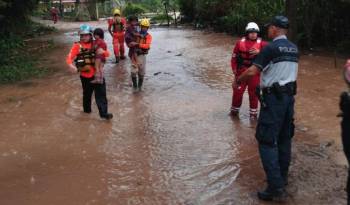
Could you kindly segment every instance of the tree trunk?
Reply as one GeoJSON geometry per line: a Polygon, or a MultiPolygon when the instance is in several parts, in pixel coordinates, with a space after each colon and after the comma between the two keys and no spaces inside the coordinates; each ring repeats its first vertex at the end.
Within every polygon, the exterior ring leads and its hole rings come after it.
{"type": "Polygon", "coordinates": [[[168,6],[166,2],[164,2],[164,5],[167,18],[167,22],[168,28],[170,25],[170,21],[168,13],[168,6]]]}
{"type": "Polygon", "coordinates": [[[88,9],[90,14],[91,20],[96,20],[98,19],[97,4],[96,0],[91,0],[89,1],[88,2],[88,9]]]}
{"type": "Polygon", "coordinates": [[[177,22],[176,9],[174,7],[174,19],[175,27],[177,27],[177,22]]]}
{"type": "Polygon", "coordinates": [[[297,1],[299,0],[286,0],[286,5],[285,12],[288,18],[290,23],[290,27],[288,32],[288,36],[290,40],[296,43],[297,43],[297,7],[298,9],[297,1]]]}
{"type": "Polygon", "coordinates": [[[64,8],[63,7],[62,0],[59,1],[59,6],[60,16],[63,17],[64,13],[64,8]]]}

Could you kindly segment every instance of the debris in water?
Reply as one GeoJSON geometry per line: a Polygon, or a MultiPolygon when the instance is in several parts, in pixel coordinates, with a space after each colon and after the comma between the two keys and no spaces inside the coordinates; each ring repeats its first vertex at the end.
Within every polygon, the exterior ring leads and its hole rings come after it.
{"type": "Polygon", "coordinates": [[[33,175],[30,180],[31,184],[35,184],[35,180],[36,181],[33,175]]]}

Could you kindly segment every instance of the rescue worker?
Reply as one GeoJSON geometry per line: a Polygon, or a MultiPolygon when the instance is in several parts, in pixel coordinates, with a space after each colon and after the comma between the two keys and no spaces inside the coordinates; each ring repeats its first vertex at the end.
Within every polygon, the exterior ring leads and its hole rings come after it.
{"type": "MultiPolygon", "coordinates": [[[[252,62],[257,55],[267,43],[258,37],[260,30],[258,24],[251,22],[247,24],[245,31],[245,37],[238,41],[235,46],[233,52],[231,61],[231,65],[234,76],[237,78],[249,68],[252,64],[252,62]]],[[[247,87],[248,87],[249,100],[250,104],[250,119],[257,119],[258,98],[255,93],[256,89],[260,82],[260,74],[258,73],[246,82],[242,83],[237,87],[233,91],[232,104],[230,114],[233,116],[238,116],[241,105],[242,105],[243,95],[247,87]]]]}
{"type": "Polygon", "coordinates": [[[152,36],[148,32],[150,25],[150,21],[147,19],[142,19],[140,23],[141,29],[138,33],[137,29],[137,25],[134,18],[130,18],[130,28],[128,28],[126,36],[126,41],[129,48],[129,56],[132,62],[131,75],[132,82],[134,91],[142,90],[143,83],[146,70],[146,56],[150,48],[152,40],[152,36]]]}
{"type": "Polygon", "coordinates": [[[51,13],[52,20],[54,23],[55,24],[56,24],[58,20],[58,16],[59,12],[58,9],[57,9],[54,7],[53,6],[50,10],[50,15],[51,13]]]}
{"type": "Polygon", "coordinates": [[[120,60],[124,60],[125,58],[125,48],[124,44],[125,40],[125,34],[126,22],[125,18],[121,17],[121,11],[118,9],[114,9],[113,14],[113,18],[109,19],[108,22],[108,30],[111,35],[113,39],[113,46],[116,63],[119,63],[120,60]]]}
{"type": "Polygon", "coordinates": [[[292,138],[294,134],[294,125],[293,120],[296,89],[296,84],[298,69],[299,52],[297,47],[287,39],[286,35],[288,30],[289,24],[288,18],[281,16],[275,16],[267,26],[268,30],[268,35],[273,41],[262,50],[254,60],[252,65],[238,78],[234,84],[234,88],[255,76],[261,71],[261,89],[258,89],[261,103],[260,113],[256,130],[256,137],[258,142],[260,157],[266,174],[268,186],[264,191],[258,192],[258,198],[262,200],[271,201],[271,200],[284,201],[287,196],[285,187],[288,183],[288,175],[291,158],[291,148],[292,138]]]}
{"type": "MultiPolygon", "coordinates": [[[[343,92],[341,96],[340,103],[340,108],[342,112],[342,118],[343,118],[341,123],[342,133],[342,139],[344,152],[348,162],[349,165],[350,163],[350,112],[350,93],[348,92],[343,92]]],[[[348,60],[346,65],[345,66],[345,79],[349,86],[350,88],[350,60],[348,60]]],[[[348,173],[347,188],[346,186],[348,200],[347,204],[350,205],[350,170],[348,167],[348,173]]]]}
{"type": "Polygon", "coordinates": [[[102,84],[94,84],[90,82],[94,80],[94,75],[96,71],[95,67],[95,52],[93,39],[92,28],[89,26],[84,24],[80,26],[79,34],[80,36],[80,41],[73,44],[73,46],[71,49],[66,61],[69,66],[70,72],[75,73],[80,72],[80,77],[82,85],[83,91],[83,109],[85,113],[91,113],[91,100],[93,92],[95,92],[95,99],[99,112],[100,117],[103,119],[109,120],[113,118],[112,114],[108,112],[108,104],[106,94],[106,84],[104,78],[102,84]]]}

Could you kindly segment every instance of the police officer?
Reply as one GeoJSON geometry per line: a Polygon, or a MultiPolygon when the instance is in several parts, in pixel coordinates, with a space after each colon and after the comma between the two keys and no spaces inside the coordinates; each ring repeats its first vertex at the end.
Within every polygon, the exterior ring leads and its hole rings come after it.
{"type": "MultiPolygon", "coordinates": [[[[340,108],[342,112],[342,116],[343,118],[341,123],[342,133],[342,139],[344,152],[346,157],[348,161],[349,164],[350,162],[350,112],[350,92],[343,92],[341,96],[340,103],[340,108]]],[[[350,88],[350,61],[349,59],[347,63],[345,66],[345,79],[349,86],[350,88]]],[[[350,205],[350,169],[348,169],[348,177],[347,186],[346,191],[347,189],[348,203],[346,204],[350,205]]]]}
{"type": "Polygon", "coordinates": [[[261,104],[262,104],[256,130],[256,136],[258,143],[260,156],[267,179],[268,187],[263,191],[258,192],[258,198],[262,200],[269,201],[273,200],[278,201],[284,201],[287,196],[285,188],[288,182],[288,172],[291,159],[291,144],[294,133],[294,125],[293,121],[296,86],[298,67],[298,48],[288,40],[286,36],[289,25],[288,19],[283,16],[276,16],[266,25],[268,29],[268,37],[274,40],[270,44],[265,47],[253,62],[253,65],[237,79],[235,87],[261,72],[261,83],[259,92],[261,104]]]}

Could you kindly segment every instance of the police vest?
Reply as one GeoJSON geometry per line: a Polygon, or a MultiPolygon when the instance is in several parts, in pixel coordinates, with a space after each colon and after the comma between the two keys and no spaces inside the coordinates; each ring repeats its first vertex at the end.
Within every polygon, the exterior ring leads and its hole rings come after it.
{"type": "Polygon", "coordinates": [[[238,45],[239,49],[239,53],[237,58],[238,68],[242,67],[242,66],[246,67],[250,67],[252,64],[252,62],[256,56],[257,55],[254,55],[250,54],[249,50],[253,48],[260,50],[262,49],[262,39],[260,38],[258,38],[255,42],[252,47],[248,48],[246,44],[247,39],[245,37],[241,39],[238,45]]]}
{"type": "Polygon", "coordinates": [[[74,61],[76,66],[77,67],[79,72],[90,72],[93,67],[94,67],[95,63],[95,46],[91,42],[92,45],[90,49],[86,48],[84,48],[79,42],[80,47],[80,51],[74,61]]]}

